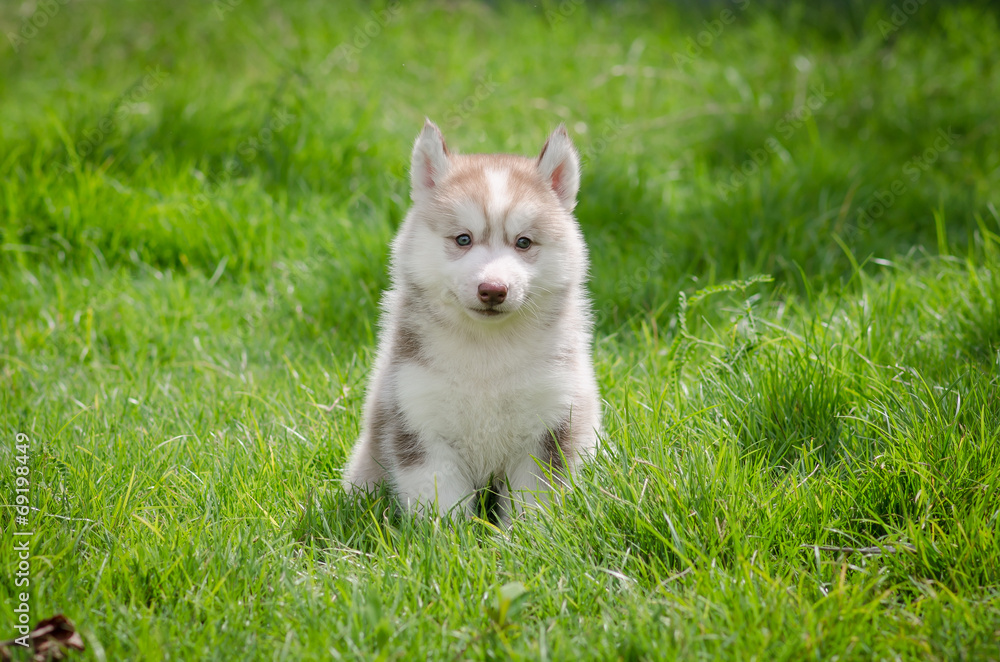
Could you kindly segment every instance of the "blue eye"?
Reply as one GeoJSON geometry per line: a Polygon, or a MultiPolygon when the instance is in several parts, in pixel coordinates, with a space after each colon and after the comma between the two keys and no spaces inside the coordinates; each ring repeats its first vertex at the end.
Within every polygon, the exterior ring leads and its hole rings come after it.
{"type": "Polygon", "coordinates": [[[515,245],[519,249],[526,250],[532,245],[532,241],[526,237],[522,237],[517,240],[515,245]]]}
{"type": "Polygon", "coordinates": [[[458,246],[469,246],[472,242],[472,238],[467,234],[461,234],[456,237],[455,241],[458,246]]]}

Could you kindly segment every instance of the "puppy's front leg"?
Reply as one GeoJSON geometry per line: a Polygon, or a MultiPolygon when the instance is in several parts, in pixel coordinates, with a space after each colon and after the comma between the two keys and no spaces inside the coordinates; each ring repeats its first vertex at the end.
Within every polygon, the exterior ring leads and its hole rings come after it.
{"type": "Polygon", "coordinates": [[[410,466],[398,468],[395,474],[396,488],[400,501],[408,511],[426,515],[435,513],[442,516],[449,515],[456,519],[472,515],[476,489],[463,464],[454,451],[444,443],[429,444],[421,461],[410,466]]]}
{"type": "Polygon", "coordinates": [[[499,487],[499,503],[500,519],[502,523],[508,524],[513,516],[533,509],[540,504],[546,504],[555,497],[553,487],[546,475],[554,470],[553,479],[560,482],[558,471],[549,463],[539,459],[532,455],[528,455],[516,463],[508,472],[505,480],[499,487]]]}

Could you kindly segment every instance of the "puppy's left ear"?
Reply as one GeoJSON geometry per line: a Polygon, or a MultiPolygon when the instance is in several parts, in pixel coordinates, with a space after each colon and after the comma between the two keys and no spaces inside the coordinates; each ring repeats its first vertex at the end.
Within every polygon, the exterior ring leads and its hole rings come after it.
{"type": "Polygon", "coordinates": [[[539,156],[537,166],[542,177],[551,187],[556,194],[564,208],[570,212],[574,209],[580,181],[580,163],[579,156],[563,124],[560,124],[549,137],[539,156]]]}

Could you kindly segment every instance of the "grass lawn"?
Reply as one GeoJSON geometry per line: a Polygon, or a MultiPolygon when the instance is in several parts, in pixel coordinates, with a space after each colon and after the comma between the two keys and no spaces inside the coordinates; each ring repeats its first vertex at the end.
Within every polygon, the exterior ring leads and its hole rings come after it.
{"type": "Polygon", "coordinates": [[[74,622],[87,648],[70,659],[121,660],[719,660],[1000,660],[1000,20],[991,6],[928,3],[714,4],[405,2],[371,7],[336,2],[259,0],[169,3],[52,1],[0,5],[0,504],[0,639],[15,637],[23,591],[32,623],[62,612],[74,622]],[[452,526],[400,515],[389,494],[352,500],[338,489],[341,472],[358,430],[390,240],[408,206],[408,152],[426,114],[460,150],[535,154],[554,125],[565,122],[585,158],[578,215],[591,249],[596,365],[606,409],[599,455],[552,512],[501,531],[481,519],[452,526]],[[26,483],[30,508],[19,522],[17,490],[26,483]]]}

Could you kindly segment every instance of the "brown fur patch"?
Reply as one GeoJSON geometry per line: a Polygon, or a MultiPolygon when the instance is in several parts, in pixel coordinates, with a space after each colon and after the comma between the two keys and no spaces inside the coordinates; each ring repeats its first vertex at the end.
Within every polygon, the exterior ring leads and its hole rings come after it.
{"type": "Polygon", "coordinates": [[[396,429],[395,440],[395,450],[400,466],[407,467],[417,465],[423,462],[425,455],[424,451],[418,436],[406,427],[402,420],[399,420],[396,429]]]}
{"type": "Polygon", "coordinates": [[[384,442],[388,430],[391,424],[391,412],[380,402],[376,402],[374,406],[369,424],[368,433],[370,437],[373,451],[373,454],[377,457],[383,456],[384,442]]]}
{"type": "Polygon", "coordinates": [[[377,457],[384,457],[388,454],[394,455],[401,467],[410,467],[421,463],[424,458],[424,452],[418,436],[409,429],[404,420],[401,412],[395,403],[387,403],[380,401],[376,405],[372,414],[369,432],[377,457]]]}
{"type": "Polygon", "coordinates": [[[404,362],[420,362],[422,349],[421,342],[418,334],[412,328],[404,326],[399,326],[396,331],[394,342],[396,352],[395,356],[400,360],[404,362]]]}
{"type": "Polygon", "coordinates": [[[542,460],[550,463],[553,469],[565,469],[565,460],[571,460],[572,442],[572,426],[571,417],[567,417],[558,426],[551,430],[546,430],[542,439],[542,460]]]}

